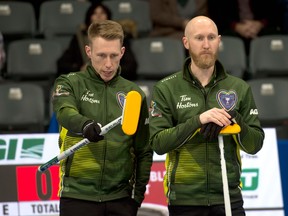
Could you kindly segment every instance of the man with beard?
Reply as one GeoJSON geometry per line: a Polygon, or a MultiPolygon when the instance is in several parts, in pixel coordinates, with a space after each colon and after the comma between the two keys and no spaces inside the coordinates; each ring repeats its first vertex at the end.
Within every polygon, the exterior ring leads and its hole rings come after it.
{"type": "Polygon", "coordinates": [[[183,40],[184,47],[189,51],[190,57],[186,59],[182,71],[177,72],[163,79],[156,84],[153,89],[150,113],[150,144],[157,154],[166,154],[166,172],[164,180],[164,187],[168,202],[169,215],[212,216],[225,216],[225,208],[221,172],[221,167],[218,140],[218,136],[221,129],[231,124],[233,119],[241,128],[241,132],[236,135],[228,135],[224,137],[225,154],[230,194],[231,209],[233,216],[241,216],[245,215],[241,190],[241,165],[240,150],[250,154],[255,154],[263,147],[264,133],[259,121],[256,107],[250,87],[244,80],[227,74],[223,66],[217,59],[217,55],[221,39],[216,24],[206,16],[198,16],[189,21],[185,29],[183,40]]]}

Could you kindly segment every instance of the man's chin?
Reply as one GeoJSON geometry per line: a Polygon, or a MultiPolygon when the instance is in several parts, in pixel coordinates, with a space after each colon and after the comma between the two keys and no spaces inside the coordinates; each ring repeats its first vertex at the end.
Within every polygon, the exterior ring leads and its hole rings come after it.
{"type": "Polygon", "coordinates": [[[213,65],[214,67],[215,61],[206,61],[204,62],[200,62],[198,66],[200,68],[204,69],[208,69],[212,67],[213,65]]]}
{"type": "Polygon", "coordinates": [[[112,73],[110,76],[110,74],[108,75],[102,75],[101,78],[106,82],[110,81],[113,77],[112,73]]]}

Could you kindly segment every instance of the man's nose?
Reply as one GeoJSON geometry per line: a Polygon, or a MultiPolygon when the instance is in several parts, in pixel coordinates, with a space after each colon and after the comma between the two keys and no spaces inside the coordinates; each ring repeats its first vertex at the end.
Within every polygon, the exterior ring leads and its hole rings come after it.
{"type": "Polygon", "coordinates": [[[112,61],[110,57],[107,57],[105,60],[105,66],[107,67],[111,67],[112,65],[112,61]]]}

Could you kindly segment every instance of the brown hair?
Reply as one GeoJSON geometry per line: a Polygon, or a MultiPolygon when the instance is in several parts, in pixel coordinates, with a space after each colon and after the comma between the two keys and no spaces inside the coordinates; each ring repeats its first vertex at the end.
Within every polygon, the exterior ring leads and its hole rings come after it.
{"type": "Polygon", "coordinates": [[[112,40],[119,39],[121,43],[121,45],[123,45],[124,35],[123,29],[121,25],[117,22],[110,20],[105,20],[103,21],[99,21],[91,23],[88,29],[88,39],[90,44],[92,40],[92,39],[96,37],[101,37],[107,40],[112,40]]]}

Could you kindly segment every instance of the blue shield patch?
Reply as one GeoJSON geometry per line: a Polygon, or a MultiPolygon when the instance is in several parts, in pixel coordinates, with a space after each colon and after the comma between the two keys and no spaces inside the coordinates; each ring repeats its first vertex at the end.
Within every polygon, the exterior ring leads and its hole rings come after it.
{"type": "Polygon", "coordinates": [[[126,95],[124,92],[118,92],[116,95],[116,99],[118,104],[121,109],[123,109],[126,95]]]}
{"type": "Polygon", "coordinates": [[[234,90],[230,90],[228,91],[224,90],[220,90],[217,94],[217,101],[219,105],[227,111],[229,111],[233,109],[236,105],[238,99],[237,94],[234,90]]]}

